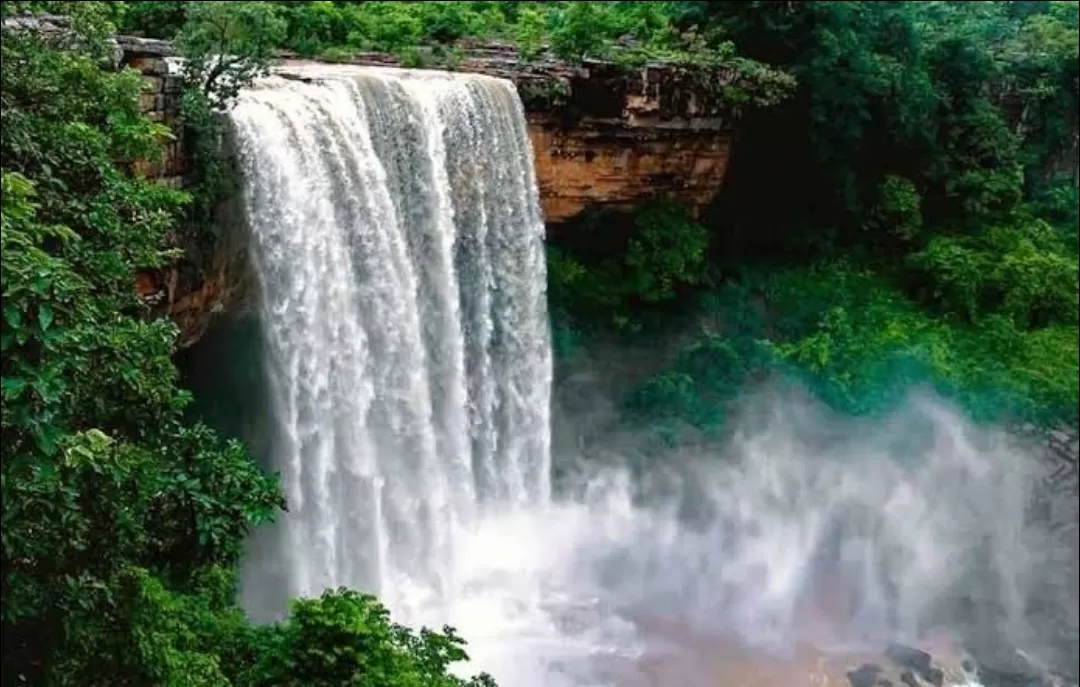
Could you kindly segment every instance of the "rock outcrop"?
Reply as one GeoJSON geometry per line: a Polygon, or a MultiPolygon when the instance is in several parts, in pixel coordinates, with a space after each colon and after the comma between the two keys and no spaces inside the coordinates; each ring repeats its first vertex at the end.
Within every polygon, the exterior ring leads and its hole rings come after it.
{"type": "MultiPolygon", "coordinates": [[[[592,59],[575,66],[546,55],[524,60],[513,46],[493,43],[469,45],[463,57],[450,66],[430,57],[433,67],[450,67],[456,71],[481,73],[508,79],[517,85],[525,110],[534,151],[542,206],[549,224],[567,220],[587,208],[602,206],[628,207],[657,194],[669,195],[697,211],[707,205],[717,191],[726,171],[735,124],[748,107],[771,104],[786,96],[792,83],[780,74],[745,73],[732,66],[698,67],[666,63],[629,67],[592,59]]],[[[346,62],[364,65],[403,66],[398,58],[381,53],[356,53],[346,62]]]]}

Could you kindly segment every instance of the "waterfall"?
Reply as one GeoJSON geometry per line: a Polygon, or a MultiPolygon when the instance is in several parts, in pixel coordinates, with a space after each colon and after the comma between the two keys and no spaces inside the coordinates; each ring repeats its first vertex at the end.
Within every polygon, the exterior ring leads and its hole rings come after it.
{"type": "Polygon", "coordinates": [[[272,616],[283,611],[288,597],[317,595],[327,588],[345,586],[375,592],[392,605],[439,604],[451,588],[455,534],[486,512],[534,507],[549,500],[549,405],[551,358],[546,308],[543,224],[522,106],[512,83],[480,75],[323,65],[294,68],[291,78],[275,76],[244,92],[230,114],[243,174],[245,209],[252,234],[252,258],[259,281],[276,430],[271,468],[280,473],[289,510],[274,529],[259,534],[244,579],[244,602],[255,615],[272,616]]]}
{"type": "MultiPolygon", "coordinates": [[[[289,510],[274,527],[256,533],[243,569],[242,604],[257,620],[280,618],[289,599],[341,586],[376,593],[404,625],[454,626],[467,641],[471,664],[513,687],[626,687],[749,684],[777,687],[846,684],[850,668],[866,659],[888,667],[887,644],[896,639],[927,649],[947,671],[938,685],[974,685],[958,640],[1023,646],[1029,656],[1069,656],[1027,620],[1032,598],[1049,608],[1076,609],[1075,544],[1063,547],[1028,523],[1030,497],[1041,476],[1028,455],[994,429],[973,426],[937,400],[917,398],[891,418],[840,418],[780,386],[748,394],[731,414],[729,437],[657,457],[655,443],[628,430],[610,435],[613,455],[581,465],[558,500],[550,495],[549,401],[552,363],[546,313],[543,226],[522,106],[511,83],[483,76],[374,68],[307,66],[244,91],[231,112],[258,277],[273,410],[270,467],[280,473],[289,510]]],[[[590,416],[559,420],[587,426],[590,416]]]]}

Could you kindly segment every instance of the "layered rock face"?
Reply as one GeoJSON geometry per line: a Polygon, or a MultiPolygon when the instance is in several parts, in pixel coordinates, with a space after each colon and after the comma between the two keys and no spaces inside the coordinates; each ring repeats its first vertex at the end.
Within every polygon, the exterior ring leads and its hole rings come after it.
{"type": "Polygon", "coordinates": [[[642,68],[633,72],[600,63],[552,79],[520,82],[519,88],[526,106],[543,208],[549,223],[565,221],[592,207],[630,207],[659,193],[673,197],[696,211],[707,205],[722,183],[730,155],[734,112],[721,98],[719,84],[701,81],[696,74],[671,66],[642,68]]]}
{"type": "Polygon", "coordinates": [[[171,126],[174,138],[164,146],[162,159],[155,163],[141,163],[140,171],[163,182],[172,187],[183,187],[185,174],[188,170],[188,162],[185,158],[182,127],[176,126],[179,115],[182,86],[182,78],[175,66],[168,58],[172,51],[172,45],[164,41],[126,37],[118,37],[118,44],[122,57],[122,64],[143,73],[143,92],[140,97],[141,107],[153,120],[171,126]]]}

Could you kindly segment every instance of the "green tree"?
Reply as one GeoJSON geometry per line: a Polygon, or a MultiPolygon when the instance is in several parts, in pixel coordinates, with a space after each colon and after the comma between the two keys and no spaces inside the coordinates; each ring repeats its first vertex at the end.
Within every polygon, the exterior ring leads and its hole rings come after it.
{"type": "Polygon", "coordinates": [[[988,315],[1005,314],[1022,330],[1054,323],[1076,323],[1080,288],[1077,260],[1060,245],[1061,238],[1050,225],[1040,220],[1031,220],[1026,223],[990,228],[974,236],[935,236],[922,251],[911,255],[909,264],[929,279],[929,297],[948,312],[961,314],[972,322],[988,315]]]}
{"type": "Polygon", "coordinates": [[[554,29],[551,36],[551,45],[555,54],[578,62],[586,57],[601,58],[606,56],[610,47],[611,37],[613,27],[610,14],[604,11],[604,3],[594,2],[571,2],[565,10],[556,16],[554,29]]]}
{"type": "Polygon", "coordinates": [[[256,687],[337,687],[342,684],[363,687],[495,687],[491,678],[483,674],[471,679],[456,678],[449,673],[451,665],[468,659],[461,641],[449,627],[442,633],[424,630],[418,633],[391,622],[388,611],[372,597],[346,590],[323,593],[322,598],[297,601],[293,606],[288,620],[265,631],[259,638],[254,667],[244,683],[256,687]]]}
{"type": "MultiPolygon", "coordinates": [[[[2,494],[2,682],[13,685],[223,687],[227,685],[300,683],[316,654],[308,630],[290,636],[288,628],[306,624],[306,615],[281,629],[253,628],[235,604],[235,569],[249,530],[273,518],[284,505],[275,477],[262,473],[242,446],[182,417],[190,395],[179,388],[172,358],[178,329],[170,320],[153,318],[132,287],[135,272],[165,266],[180,256],[171,239],[192,198],[139,175],[137,161],[155,158],[172,134],[140,113],[141,77],[137,72],[103,69],[113,8],[106,3],[25,3],[21,10],[72,13],[60,32],[39,31],[33,24],[3,24],[0,120],[4,133],[0,146],[0,269],[2,285],[0,490],[2,494]],[[296,643],[271,641],[279,632],[296,643]]],[[[441,671],[463,656],[459,641],[438,635],[379,634],[385,616],[365,615],[367,643],[349,634],[315,634],[314,639],[344,642],[320,649],[364,665],[369,654],[393,684],[456,684],[441,671]]],[[[343,629],[362,633],[350,620],[343,629]]],[[[326,685],[342,673],[328,672],[326,685]]]]}
{"type": "Polygon", "coordinates": [[[549,268],[553,303],[583,313],[603,313],[621,326],[639,326],[635,319],[642,309],[673,303],[682,292],[707,280],[710,235],[707,230],[690,216],[686,208],[667,198],[659,198],[643,204],[633,212],[601,212],[586,216],[577,225],[564,231],[568,238],[549,249],[549,268]]]}
{"type": "Polygon", "coordinates": [[[184,24],[186,16],[186,8],[189,3],[179,0],[167,0],[165,1],[152,1],[112,3],[116,5],[123,5],[119,28],[123,31],[153,38],[172,39],[184,24]]]}
{"type": "Polygon", "coordinates": [[[185,21],[176,39],[179,50],[184,59],[184,90],[181,103],[184,148],[192,170],[185,185],[195,198],[186,218],[188,226],[202,228],[199,238],[205,243],[214,237],[207,229],[215,226],[215,212],[220,202],[236,192],[238,186],[229,164],[222,113],[235,99],[241,90],[268,73],[271,60],[277,47],[284,39],[286,26],[273,2],[189,2],[185,8],[185,21]]]}
{"type": "MultiPolygon", "coordinates": [[[[135,160],[156,156],[168,132],[139,113],[140,76],[102,71],[89,33],[58,46],[46,35],[5,25],[3,38],[2,145],[3,384],[3,584],[4,682],[39,684],[129,684],[147,680],[158,668],[132,649],[137,633],[130,576],[141,571],[167,579],[175,593],[195,592],[200,571],[210,566],[235,564],[248,529],[270,518],[281,503],[275,481],[257,470],[244,451],[219,439],[205,428],[183,426],[179,415],[188,398],[177,386],[171,355],[176,332],[172,322],[149,320],[131,285],[137,268],[155,268],[176,257],[165,239],[187,196],[131,174],[135,160]]],[[[97,7],[81,7],[73,25],[103,15],[97,7]]]]}
{"type": "Polygon", "coordinates": [[[265,2],[192,2],[187,5],[185,22],[177,38],[178,48],[184,59],[185,79],[190,87],[198,88],[210,99],[213,106],[219,108],[230,102],[240,90],[250,85],[253,80],[265,74],[276,49],[284,41],[286,26],[273,3],[265,2]]]}

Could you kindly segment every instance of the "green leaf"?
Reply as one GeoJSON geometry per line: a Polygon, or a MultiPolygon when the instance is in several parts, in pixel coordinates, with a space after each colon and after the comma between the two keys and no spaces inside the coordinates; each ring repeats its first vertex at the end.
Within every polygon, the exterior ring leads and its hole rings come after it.
{"type": "Polygon", "coordinates": [[[19,329],[22,327],[22,313],[15,305],[8,305],[4,307],[4,317],[7,322],[12,328],[19,329]]]}
{"type": "Polygon", "coordinates": [[[27,386],[26,380],[18,377],[4,377],[0,382],[0,386],[3,396],[6,400],[15,400],[27,386]]]}
{"type": "Polygon", "coordinates": [[[43,303],[39,306],[38,315],[39,323],[42,331],[47,331],[53,322],[53,312],[51,307],[48,303],[43,303]]]}

